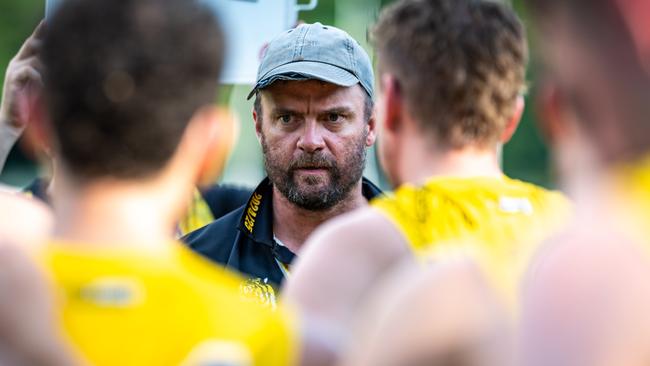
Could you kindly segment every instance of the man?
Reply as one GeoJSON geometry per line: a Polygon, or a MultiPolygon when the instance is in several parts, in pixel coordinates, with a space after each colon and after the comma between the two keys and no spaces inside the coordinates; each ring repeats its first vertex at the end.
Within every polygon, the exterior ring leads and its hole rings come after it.
{"type": "Polygon", "coordinates": [[[380,193],[376,186],[362,178],[366,151],[375,141],[375,122],[372,114],[373,76],[370,60],[359,44],[343,31],[317,23],[301,25],[282,34],[270,42],[261,61],[256,84],[249,97],[255,95],[253,118],[257,135],[262,147],[268,177],[261,182],[245,206],[183,238],[193,249],[213,260],[252,277],[242,290],[271,304],[275,301],[275,291],[288,275],[295,256],[300,253],[303,243],[316,227],[333,217],[366,205],[367,201],[380,193]]]}
{"type": "Polygon", "coordinates": [[[554,156],[565,186],[576,199],[576,218],[562,234],[552,240],[536,262],[527,287],[523,326],[525,365],[648,365],[650,326],[647,310],[650,305],[650,269],[648,221],[650,206],[650,135],[648,127],[650,84],[649,61],[650,49],[650,29],[647,22],[650,12],[647,1],[622,1],[614,0],[580,1],[530,0],[529,4],[540,31],[539,43],[544,62],[543,85],[541,96],[542,124],[553,147],[554,156]]]}
{"type": "Polygon", "coordinates": [[[240,299],[238,278],[208,263],[173,239],[175,225],[196,182],[213,178],[221,169],[232,144],[234,126],[213,104],[223,58],[223,39],[216,20],[200,1],[174,0],[67,0],[53,17],[43,41],[42,56],[44,67],[44,106],[36,103],[34,125],[58,158],[53,195],[56,220],[54,239],[34,254],[52,278],[60,296],[65,330],[75,347],[89,363],[100,365],[226,364],[241,365],[293,364],[294,358],[294,333],[292,321],[282,309],[274,313],[240,299]]]}
{"type": "MultiPolygon", "coordinates": [[[[3,90],[3,97],[0,106],[0,172],[12,147],[28,126],[31,117],[29,113],[42,88],[42,62],[39,55],[39,51],[41,47],[45,24],[41,23],[26,41],[7,67],[3,90]]],[[[188,210],[178,223],[178,230],[180,235],[184,235],[209,223],[246,203],[251,193],[250,189],[229,185],[210,185],[194,191],[189,201],[188,210]]],[[[38,177],[23,189],[26,194],[49,204],[51,200],[50,196],[54,182],[49,178],[38,177]]],[[[45,150],[51,170],[56,170],[56,159],[49,157],[52,150],[45,146],[38,146],[43,141],[31,141],[35,151],[45,150]]],[[[27,141],[31,138],[28,132],[27,141]]]]}
{"type": "Polygon", "coordinates": [[[378,53],[381,87],[379,103],[380,159],[389,178],[398,189],[393,196],[374,200],[371,206],[333,220],[314,233],[285,293],[286,298],[301,307],[309,322],[346,341],[359,307],[369,290],[404,257],[440,265],[450,259],[469,257],[498,292],[502,301],[512,305],[515,301],[516,282],[525,263],[539,241],[562,221],[567,203],[560,194],[505,177],[499,166],[497,149],[512,136],[521,117],[527,52],[523,27],[512,10],[499,3],[467,0],[402,0],[384,10],[373,34],[378,53]]]}

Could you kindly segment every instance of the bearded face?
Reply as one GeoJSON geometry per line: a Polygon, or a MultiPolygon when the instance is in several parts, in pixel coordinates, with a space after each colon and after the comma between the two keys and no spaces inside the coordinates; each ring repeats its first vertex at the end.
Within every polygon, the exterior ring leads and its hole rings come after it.
{"type": "Polygon", "coordinates": [[[346,197],[362,177],[366,157],[365,134],[363,134],[347,148],[341,160],[323,151],[307,152],[300,152],[296,155],[286,156],[281,148],[273,148],[266,142],[266,138],[262,135],[262,146],[266,171],[272,183],[289,201],[302,208],[310,210],[325,210],[334,206],[346,197]]]}
{"type": "Polygon", "coordinates": [[[256,129],[263,149],[266,172],[275,188],[291,202],[299,207],[310,210],[324,210],[329,209],[348,197],[353,188],[360,182],[365,164],[366,150],[374,141],[374,122],[369,123],[365,102],[366,96],[361,86],[342,87],[314,80],[302,81],[278,81],[262,93],[261,108],[256,108],[256,129]]]}

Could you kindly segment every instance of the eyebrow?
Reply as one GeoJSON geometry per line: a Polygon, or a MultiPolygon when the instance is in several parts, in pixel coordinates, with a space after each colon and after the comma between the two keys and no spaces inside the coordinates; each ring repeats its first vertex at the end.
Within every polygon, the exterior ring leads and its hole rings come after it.
{"type": "Polygon", "coordinates": [[[321,114],[332,114],[351,115],[355,115],[355,113],[351,108],[345,107],[333,107],[335,108],[326,109],[318,113],[321,114]]]}
{"type": "Polygon", "coordinates": [[[272,111],[272,115],[275,116],[283,115],[287,114],[292,115],[299,115],[303,113],[291,109],[285,108],[274,108],[272,111]]]}
{"type": "MultiPolygon", "coordinates": [[[[318,112],[319,115],[328,114],[337,114],[353,116],[357,115],[351,108],[344,106],[339,107],[335,107],[322,110],[318,112]]],[[[284,114],[293,115],[297,115],[299,116],[304,114],[304,112],[299,111],[288,108],[278,107],[273,109],[271,115],[275,116],[286,115],[284,114]]]]}

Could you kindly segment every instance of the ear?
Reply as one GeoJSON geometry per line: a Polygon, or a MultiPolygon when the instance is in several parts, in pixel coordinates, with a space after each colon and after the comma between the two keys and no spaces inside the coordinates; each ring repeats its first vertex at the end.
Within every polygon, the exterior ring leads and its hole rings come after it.
{"type": "Polygon", "coordinates": [[[403,99],[398,81],[393,75],[386,73],[381,76],[382,100],[380,104],[383,106],[383,111],[380,112],[382,121],[381,121],[383,129],[391,132],[395,132],[401,130],[402,114],[404,111],[403,99]]]}
{"type": "MultiPolygon", "coordinates": [[[[256,136],[258,140],[258,141],[261,145],[262,128],[262,124],[263,116],[259,115],[258,114],[254,107],[253,108],[252,112],[254,124],[256,136]]],[[[262,98],[262,94],[258,92],[258,98],[262,98]]],[[[260,103],[262,103],[262,100],[260,100],[260,103]]]]}
{"type": "Polygon", "coordinates": [[[201,185],[213,184],[221,174],[238,137],[239,130],[237,120],[227,109],[210,105],[202,108],[194,114],[183,136],[179,149],[186,152],[185,164],[195,164],[196,170],[196,184],[201,185]]]}
{"type": "Polygon", "coordinates": [[[511,139],[515,132],[521,120],[525,106],[524,96],[518,95],[515,106],[513,115],[507,123],[504,130],[501,135],[500,142],[503,144],[507,143],[511,139]]]}
{"type": "Polygon", "coordinates": [[[28,111],[25,115],[27,119],[25,130],[23,133],[24,138],[21,141],[21,146],[26,153],[37,157],[43,157],[43,153],[47,156],[52,156],[52,147],[55,142],[52,130],[51,120],[43,99],[41,95],[40,95],[28,101],[24,102],[28,111]]]}
{"type": "Polygon", "coordinates": [[[555,145],[566,137],[569,128],[568,123],[571,122],[566,120],[565,115],[563,98],[557,85],[548,82],[541,87],[537,97],[537,109],[540,116],[538,119],[539,126],[545,138],[550,145],[555,145]]]}
{"type": "Polygon", "coordinates": [[[376,123],[376,114],[374,109],[374,107],[372,112],[365,128],[367,129],[367,134],[365,143],[367,147],[371,147],[375,143],[377,136],[376,123]]]}

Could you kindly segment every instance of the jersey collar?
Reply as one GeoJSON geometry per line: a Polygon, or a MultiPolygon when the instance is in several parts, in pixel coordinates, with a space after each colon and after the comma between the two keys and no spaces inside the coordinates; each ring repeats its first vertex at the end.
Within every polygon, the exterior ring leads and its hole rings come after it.
{"type": "MultiPolygon", "coordinates": [[[[252,241],[266,245],[272,248],[277,257],[284,263],[290,263],[292,258],[288,258],[294,255],[288,248],[278,245],[273,238],[273,213],[272,202],[273,186],[267,176],[256,188],[245,206],[241,216],[238,228],[243,234],[249,237],[252,241]]],[[[362,178],[362,194],[368,201],[384,193],[377,186],[366,178],[362,178]]]]}

